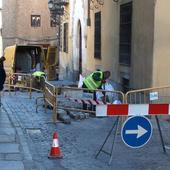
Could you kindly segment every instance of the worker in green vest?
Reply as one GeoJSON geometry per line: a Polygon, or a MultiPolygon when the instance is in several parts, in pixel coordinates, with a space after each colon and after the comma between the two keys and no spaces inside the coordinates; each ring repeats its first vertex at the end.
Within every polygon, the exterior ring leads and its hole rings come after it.
{"type": "Polygon", "coordinates": [[[95,71],[89,75],[84,79],[82,88],[86,88],[90,90],[93,90],[100,89],[102,85],[102,83],[103,85],[110,76],[110,72],[108,71],[103,71],[105,72],[101,71],[95,71]]]}
{"type": "MultiPolygon", "coordinates": [[[[110,76],[110,72],[108,71],[95,71],[86,77],[85,78],[83,82],[82,88],[86,88],[92,92],[93,90],[100,89],[101,89],[102,85],[106,83],[106,81],[110,76]]],[[[96,100],[96,92],[94,90],[93,94],[93,100],[96,100]]],[[[85,104],[83,104],[83,109],[86,109],[87,107],[87,105],[85,104]]],[[[95,107],[94,106],[92,110],[94,110],[95,107]]],[[[85,90],[84,92],[86,92],[85,90]]]]}
{"type": "Polygon", "coordinates": [[[32,75],[34,79],[34,83],[36,84],[34,84],[37,89],[43,89],[44,83],[45,73],[41,71],[35,71],[32,75]]]}
{"type": "Polygon", "coordinates": [[[41,71],[36,71],[32,74],[33,77],[42,78],[40,77],[45,77],[45,73],[41,71]]]}

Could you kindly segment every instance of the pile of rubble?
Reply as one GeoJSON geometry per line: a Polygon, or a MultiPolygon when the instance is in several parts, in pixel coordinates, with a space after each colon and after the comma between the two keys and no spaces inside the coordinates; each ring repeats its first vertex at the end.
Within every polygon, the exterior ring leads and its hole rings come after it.
{"type": "Polygon", "coordinates": [[[71,122],[71,120],[80,120],[89,118],[90,114],[85,112],[79,112],[71,111],[67,111],[63,109],[59,109],[57,110],[58,118],[59,120],[66,124],[70,124],[71,122]]]}

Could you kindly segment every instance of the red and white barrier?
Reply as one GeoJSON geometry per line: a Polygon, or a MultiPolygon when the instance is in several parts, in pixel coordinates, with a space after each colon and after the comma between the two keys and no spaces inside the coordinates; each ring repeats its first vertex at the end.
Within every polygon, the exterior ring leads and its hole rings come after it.
{"type": "Polygon", "coordinates": [[[97,117],[104,116],[137,116],[137,115],[141,116],[146,115],[166,115],[170,114],[170,104],[109,104],[107,105],[97,105],[96,108],[96,115],[97,117]]]}

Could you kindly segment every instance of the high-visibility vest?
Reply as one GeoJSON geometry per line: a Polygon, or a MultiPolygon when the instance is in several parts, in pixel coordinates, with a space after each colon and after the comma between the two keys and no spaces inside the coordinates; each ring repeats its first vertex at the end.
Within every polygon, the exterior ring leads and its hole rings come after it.
{"type": "Polygon", "coordinates": [[[93,90],[97,89],[102,85],[102,81],[100,81],[103,79],[103,72],[101,71],[98,71],[94,72],[88,76],[86,77],[84,81],[83,81],[86,86],[89,90],[93,90]],[[93,76],[94,73],[95,73],[98,72],[100,73],[100,78],[101,80],[99,81],[94,80],[92,76],[93,76]]]}
{"type": "Polygon", "coordinates": [[[39,83],[40,82],[42,77],[45,77],[45,73],[40,71],[37,71],[35,72],[31,75],[37,78],[38,78],[39,83]]]}
{"type": "Polygon", "coordinates": [[[40,71],[37,71],[32,74],[34,77],[41,77],[45,76],[45,73],[40,71]]]}

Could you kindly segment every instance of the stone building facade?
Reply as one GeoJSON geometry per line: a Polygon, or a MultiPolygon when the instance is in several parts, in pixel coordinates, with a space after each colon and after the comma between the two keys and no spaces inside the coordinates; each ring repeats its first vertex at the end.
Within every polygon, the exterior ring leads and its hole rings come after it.
{"type": "Polygon", "coordinates": [[[52,45],[56,45],[56,39],[57,27],[55,27],[55,24],[52,24],[50,18],[50,13],[48,7],[48,0],[3,0],[2,16],[3,20],[3,27],[2,32],[4,49],[7,46],[15,44],[35,44],[52,45]]]}
{"type": "Polygon", "coordinates": [[[169,64],[170,56],[170,24],[168,16],[170,15],[170,11],[168,7],[170,4],[170,0],[104,0],[100,0],[101,4],[97,4],[97,0],[89,1],[91,0],[70,0],[69,6],[70,14],[70,19],[63,22],[68,22],[69,25],[68,30],[68,51],[63,50],[60,52],[61,74],[60,75],[61,79],[70,78],[77,80],[80,73],[81,73],[85,76],[96,69],[109,70],[111,71],[111,79],[126,88],[131,88],[135,89],[166,85],[170,84],[170,77],[166,77],[170,70],[169,64]]]}

